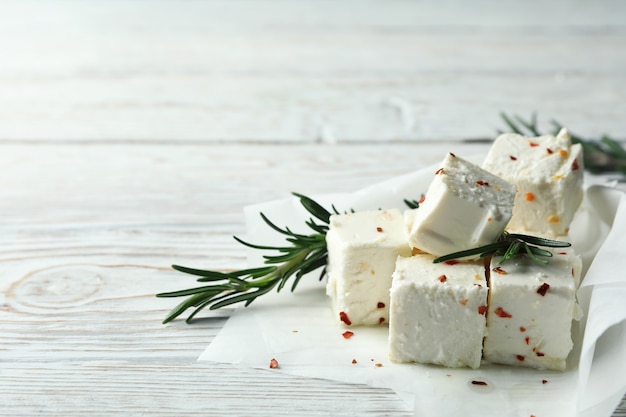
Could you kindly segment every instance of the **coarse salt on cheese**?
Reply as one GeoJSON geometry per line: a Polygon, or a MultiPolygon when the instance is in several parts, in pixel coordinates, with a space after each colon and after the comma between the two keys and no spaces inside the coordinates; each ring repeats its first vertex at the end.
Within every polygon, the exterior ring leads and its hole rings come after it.
{"type": "Polygon", "coordinates": [[[442,256],[450,253],[482,246],[493,242],[501,235],[511,216],[515,197],[515,186],[500,178],[461,158],[449,153],[444,159],[427,191],[423,203],[406,219],[412,223],[408,238],[411,246],[434,255],[442,256]]]}
{"type": "Polygon", "coordinates": [[[485,318],[488,291],[485,278],[483,262],[455,262],[433,264],[433,255],[419,254],[410,257],[398,258],[391,288],[391,305],[389,329],[389,355],[391,360],[398,362],[412,362],[437,364],[449,367],[463,367],[478,368],[481,362],[482,346],[485,329],[485,318]]]}
{"type": "Polygon", "coordinates": [[[549,135],[532,138],[512,133],[500,135],[493,144],[483,164],[484,169],[516,185],[517,191],[512,217],[507,229],[519,232],[552,238],[567,234],[572,220],[582,200],[583,192],[583,151],[581,145],[577,144],[572,145],[570,136],[563,128],[556,137],[549,135]]]}
{"type": "Polygon", "coordinates": [[[576,302],[576,290],[581,268],[580,258],[570,251],[564,251],[560,248],[550,249],[554,254],[547,265],[541,265],[526,256],[519,257],[500,265],[500,256],[492,259],[489,280],[489,307],[487,315],[487,331],[484,347],[484,357],[487,362],[530,367],[546,370],[565,370],[566,360],[573,346],[571,331],[572,319],[580,319],[580,310],[576,302]]]}
{"type": "Polygon", "coordinates": [[[411,250],[408,245],[404,228],[403,214],[397,209],[390,210],[368,211],[331,216],[329,230],[326,237],[328,252],[328,261],[327,270],[328,280],[326,289],[332,303],[336,318],[346,325],[366,325],[387,324],[389,316],[389,292],[396,259],[399,255],[406,256],[410,255],[411,250]]]}

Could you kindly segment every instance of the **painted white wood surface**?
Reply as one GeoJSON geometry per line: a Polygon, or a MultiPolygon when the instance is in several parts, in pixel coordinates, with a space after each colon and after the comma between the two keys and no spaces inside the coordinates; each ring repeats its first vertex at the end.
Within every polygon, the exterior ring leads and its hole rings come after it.
{"type": "MultiPolygon", "coordinates": [[[[195,281],[169,269],[171,263],[223,269],[244,267],[244,253],[230,236],[243,233],[242,206],[285,196],[292,190],[310,194],[352,190],[438,161],[450,149],[463,156],[484,152],[488,145],[461,143],[457,139],[494,136],[500,110],[554,117],[585,135],[607,132],[623,138],[626,86],[626,3],[618,1],[582,2],[518,2],[404,1],[220,0],[39,1],[0,0],[0,305],[0,416],[56,415],[272,415],[410,415],[391,391],[289,376],[274,372],[195,362],[223,325],[230,311],[215,312],[190,327],[179,321],[163,327],[160,321],[177,300],[155,299],[154,293],[186,287],[195,281]]],[[[615,415],[626,416],[625,403],[615,415]]]]}
{"type": "Polygon", "coordinates": [[[0,370],[0,415],[12,416],[51,415],[65,416],[80,415],[324,415],[343,416],[366,415],[411,415],[392,392],[368,387],[288,376],[268,370],[239,369],[234,366],[195,362],[197,357],[213,339],[229,315],[229,310],[204,314],[208,318],[187,326],[182,320],[163,327],[159,322],[177,301],[154,298],[155,293],[193,285],[193,279],[168,269],[171,263],[216,268],[243,268],[245,254],[230,235],[243,233],[243,205],[284,196],[294,190],[310,194],[352,190],[438,161],[450,149],[461,155],[483,154],[488,145],[447,142],[438,144],[348,145],[195,145],[5,144],[0,146],[0,219],[0,370]]]}
{"type": "Polygon", "coordinates": [[[624,137],[622,116],[626,113],[626,3],[619,1],[523,1],[516,2],[447,0],[434,2],[394,1],[230,0],[203,1],[193,0],[65,1],[7,0],[0,2],[0,140],[104,140],[283,141],[426,140],[492,136],[500,111],[541,115],[581,129],[583,134],[596,135],[608,132],[624,137]]]}

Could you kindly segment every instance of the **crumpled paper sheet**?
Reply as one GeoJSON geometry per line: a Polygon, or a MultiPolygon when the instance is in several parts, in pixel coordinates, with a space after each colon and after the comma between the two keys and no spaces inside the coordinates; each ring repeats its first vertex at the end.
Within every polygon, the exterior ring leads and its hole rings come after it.
{"type": "MultiPolygon", "coordinates": [[[[337,324],[325,294],[325,283],[312,276],[304,277],[293,294],[287,286],[280,294],[272,293],[260,298],[248,307],[237,309],[199,360],[220,362],[268,370],[270,359],[275,358],[280,362],[277,371],[289,374],[392,389],[417,416],[538,416],[610,416],[626,391],[626,195],[617,190],[595,185],[588,188],[582,205],[571,227],[572,243],[589,267],[579,291],[579,301],[585,314],[581,322],[573,322],[574,350],[568,359],[568,371],[554,372],[487,364],[478,369],[454,369],[418,364],[394,364],[387,359],[387,327],[351,328],[355,336],[345,340],[341,335],[346,329],[337,324]],[[488,382],[487,387],[471,384],[474,379],[488,382]]],[[[352,209],[405,208],[403,198],[417,198],[426,191],[436,167],[431,167],[368,187],[354,193],[312,197],[328,208],[333,204],[340,210],[352,209]]],[[[282,244],[282,237],[268,228],[259,217],[261,211],[279,225],[290,226],[294,231],[309,232],[302,221],[310,217],[295,198],[246,207],[247,240],[264,244],[282,244]]],[[[262,264],[261,252],[250,252],[249,266],[258,266],[262,264]]]]}

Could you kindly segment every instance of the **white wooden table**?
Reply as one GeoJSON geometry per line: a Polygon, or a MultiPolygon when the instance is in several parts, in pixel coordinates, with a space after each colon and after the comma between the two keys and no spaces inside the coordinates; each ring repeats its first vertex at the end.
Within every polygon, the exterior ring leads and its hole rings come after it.
{"type": "MultiPolygon", "coordinates": [[[[155,299],[154,293],[190,287],[194,280],[168,268],[173,263],[218,269],[243,268],[244,252],[231,236],[244,232],[242,209],[247,204],[284,197],[293,190],[308,194],[348,191],[440,161],[446,150],[467,156],[486,151],[488,143],[461,140],[494,137],[500,110],[527,115],[538,110],[545,126],[551,116],[584,135],[607,133],[623,138],[626,109],[626,3],[616,1],[588,2],[471,2],[445,1],[430,5],[405,1],[156,1],[0,1],[0,336],[0,415],[260,415],[410,415],[392,391],[195,361],[225,323],[230,310],[207,313],[192,326],[180,320],[166,326],[159,323],[178,300],[155,299]]],[[[624,401],[614,416],[626,416],[624,401]]]]}

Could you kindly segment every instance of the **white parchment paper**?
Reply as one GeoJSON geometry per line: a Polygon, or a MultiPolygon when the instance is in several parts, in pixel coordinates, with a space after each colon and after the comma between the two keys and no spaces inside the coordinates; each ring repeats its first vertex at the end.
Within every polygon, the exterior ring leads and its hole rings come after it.
{"type": "MultiPolygon", "coordinates": [[[[336,324],[325,294],[325,285],[314,276],[306,276],[293,294],[286,288],[280,293],[267,294],[248,307],[237,309],[199,360],[221,362],[267,370],[272,357],[279,361],[278,372],[392,389],[417,416],[538,416],[610,416],[626,391],[626,197],[620,190],[594,185],[586,190],[584,201],[571,227],[572,243],[584,259],[586,273],[579,292],[579,301],[585,314],[582,320],[573,324],[575,347],[568,360],[568,370],[564,372],[549,372],[505,366],[485,365],[476,370],[447,368],[416,364],[394,364],[387,359],[387,327],[351,328],[355,335],[347,340],[341,335],[346,329],[336,324]],[[487,382],[487,386],[471,384],[477,380],[487,382]]],[[[418,199],[426,190],[437,167],[429,168],[383,182],[351,194],[311,196],[329,208],[332,202],[339,209],[405,208],[403,198],[418,199]]],[[[302,220],[310,217],[295,198],[246,207],[247,240],[267,244],[283,242],[282,237],[269,229],[258,216],[261,211],[279,225],[290,226],[295,231],[308,232],[302,220]]],[[[251,252],[250,266],[262,265],[261,253],[251,252]]]]}

